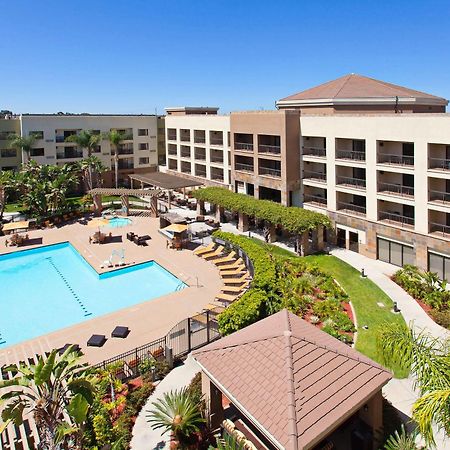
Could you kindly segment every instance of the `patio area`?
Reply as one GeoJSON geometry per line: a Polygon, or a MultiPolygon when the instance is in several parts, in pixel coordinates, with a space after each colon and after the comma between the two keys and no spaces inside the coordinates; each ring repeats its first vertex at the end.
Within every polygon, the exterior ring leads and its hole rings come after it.
{"type": "MultiPolygon", "coordinates": [[[[90,265],[99,273],[116,269],[105,264],[111,257],[114,251],[124,255],[123,262],[128,265],[154,260],[189,286],[180,291],[107,314],[55,332],[0,350],[0,366],[16,362],[71,343],[79,344],[88,362],[94,364],[163,336],[178,322],[202,310],[205,305],[211,302],[223,286],[218,271],[215,265],[195,256],[189,249],[177,250],[167,248],[167,239],[159,233],[159,218],[133,217],[132,224],[119,228],[100,227],[101,232],[112,237],[102,244],[90,243],[90,238],[97,230],[87,225],[85,220],[75,219],[65,225],[48,229],[28,230],[30,244],[19,247],[6,247],[5,242],[8,236],[0,236],[0,254],[14,252],[62,242],[70,242],[90,265]],[[87,347],[86,342],[92,334],[104,334],[108,339],[103,348],[87,347]],[[132,333],[125,339],[111,339],[111,332],[118,325],[129,327],[132,333]],[[126,237],[131,231],[139,236],[150,236],[145,245],[138,245],[126,237]]],[[[120,261],[113,258],[112,263],[116,266],[120,261]]]]}

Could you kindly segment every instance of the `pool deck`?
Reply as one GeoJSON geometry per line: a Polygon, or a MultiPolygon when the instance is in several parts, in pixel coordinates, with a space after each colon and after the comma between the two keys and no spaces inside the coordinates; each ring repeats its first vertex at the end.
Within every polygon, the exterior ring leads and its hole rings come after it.
{"type": "Polygon", "coordinates": [[[159,219],[144,217],[132,217],[133,224],[122,228],[103,228],[102,232],[112,232],[115,241],[104,244],[89,244],[89,238],[97,230],[75,221],[61,227],[42,230],[31,230],[27,233],[35,243],[17,248],[5,246],[6,236],[0,237],[0,254],[14,252],[69,241],[99,274],[113,269],[100,269],[102,262],[109,259],[113,250],[125,249],[125,263],[135,264],[151,260],[155,261],[188,285],[184,290],[167,295],[83,322],[0,350],[0,365],[15,363],[69,343],[78,343],[82,349],[86,361],[94,364],[164,336],[176,323],[201,311],[205,305],[211,302],[220,291],[222,285],[218,270],[214,265],[194,255],[191,250],[175,250],[166,248],[166,238],[159,233],[159,219]],[[87,347],[86,342],[92,334],[104,334],[108,339],[103,348],[87,347]],[[131,231],[139,235],[147,235],[151,237],[146,246],[138,246],[126,239],[126,233],[131,231]],[[131,332],[126,339],[111,338],[111,332],[117,325],[130,327],[131,332]]]}

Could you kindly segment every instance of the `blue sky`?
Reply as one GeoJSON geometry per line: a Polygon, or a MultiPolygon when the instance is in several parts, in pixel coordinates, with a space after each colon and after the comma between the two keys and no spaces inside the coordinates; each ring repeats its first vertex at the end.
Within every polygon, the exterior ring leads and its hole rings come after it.
{"type": "Polygon", "coordinates": [[[10,109],[16,112],[52,112],[155,113],[155,107],[160,114],[166,106],[195,105],[219,106],[224,113],[231,110],[273,108],[277,99],[352,72],[365,75],[450,98],[450,5],[448,1],[358,0],[297,1],[209,0],[130,0],[126,1],[104,0],[15,0],[1,2],[1,25],[0,52],[1,58],[0,109],[10,109]]]}

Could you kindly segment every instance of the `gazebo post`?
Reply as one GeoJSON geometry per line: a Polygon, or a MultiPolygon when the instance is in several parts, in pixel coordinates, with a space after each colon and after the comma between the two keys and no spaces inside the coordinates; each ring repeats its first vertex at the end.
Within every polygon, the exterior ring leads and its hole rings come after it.
{"type": "Polygon", "coordinates": [[[122,206],[125,210],[126,215],[128,216],[129,214],[129,196],[126,194],[125,194],[121,196],[121,200],[122,206]]]}
{"type": "Polygon", "coordinates": [[[154,218],[157,218],[158,216],[157,195],[153,195],[151,198],[150,205],[150,216],[154,218]]]}
{"type": "Polygon", "coordinates": [[[301,257],[302,256],[307,256],[309,253],[309,233],[308,231],[304,231],[300,236],[299,234],[299,246],[298,251],[301,257]]]}
{"type": "Polygon", "coordinates": [[[197,200],[197,215],[205,215],[205,204],[204,200],[197,200]]]}
{"type": "Polygon", "coordinates": [[[102,196],[99,194],[94,194],[93,197],[94,215],[98,216],[101,215],[102,209],[102,196]]]}
{"type": "Polygon", "coordinates": [[[216,205],[216,221],[220,223],[224,222],[224,207],[222,207],[218,205],[216,205]]]}
{"type": "Polygon", "coordinates": [[[132,190],[133,188],[133,181],[134,181],[132,177],[130,177],[130,186],[132,190]]]}
{"type": "Polygon", "coordinates": [[[168,198],[168,209],[171,209],[171,190],[167,190],[168,198]]]}
{"type": "Polygon", "coordinates": [[[238,214],[238,230],[242,232],[247,232],[249,228],[248,223],[248,215],[240,212],[238,214]]]}

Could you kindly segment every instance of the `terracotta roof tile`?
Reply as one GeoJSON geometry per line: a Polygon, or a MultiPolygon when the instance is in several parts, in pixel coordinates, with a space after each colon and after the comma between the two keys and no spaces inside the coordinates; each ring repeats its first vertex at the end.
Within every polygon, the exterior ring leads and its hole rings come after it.
{"type": "Polygon", "coordinates": [[[287,449],[306,447],[325,431],[332,428],[349,409],[355,408],[380,389],[391,377],[390,373],[371,360],[287,311],[282,311],[274,315],[209,345],[194,353],[194,357],[230,399],[247,417],[255,419],[259,428],[269,436],[273,436],[281,446],[287,449]]]}

